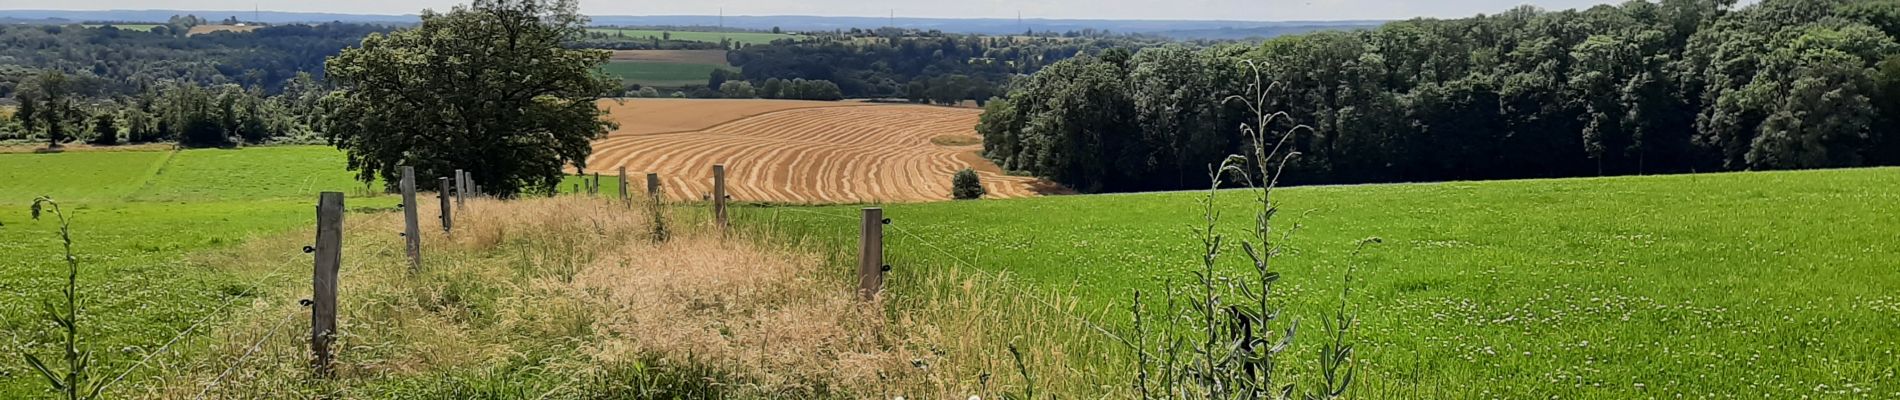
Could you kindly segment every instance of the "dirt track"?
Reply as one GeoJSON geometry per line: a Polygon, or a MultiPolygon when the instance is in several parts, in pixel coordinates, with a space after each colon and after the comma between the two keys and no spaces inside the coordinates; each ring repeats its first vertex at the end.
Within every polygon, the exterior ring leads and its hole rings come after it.
{"type": "Polygon", "coordinates": [[[1034,179],[1001,175],[995,167],[973,155],[982,145],[948,147],[931,143],[939,136],[974,136],[979,110],[910,105],[743,100],[630,100],[609,106],[623,127],[598,142],[588,164],[591,170],[613,173],[623,164],[638,183],[646,172],[659,172],[668,199],[699,199],[711,190],[711,165],[727,164],[730,192],[735,200],[798,203],[913,202],[948,199],[953,172],[968,167],[977,169],[991,198],[1031,197],[1034,179]]]}

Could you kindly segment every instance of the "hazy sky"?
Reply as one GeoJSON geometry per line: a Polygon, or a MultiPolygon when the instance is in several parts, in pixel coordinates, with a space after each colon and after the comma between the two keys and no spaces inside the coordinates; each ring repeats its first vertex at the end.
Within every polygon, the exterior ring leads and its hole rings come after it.
{"type": "MultiPolygon", "coordinates": [[[[957,0],[879,0],[580,0],[583,13],[596,15],[714,15],[723,7],[726,15],[767,15],[886,16],[893,11],[900,17],[1013,18],[1020,11],[1024,18],[1076,19],[1186,19],[1287,20],[1394,19],[1417,17],[1462,17],[1480,13],[1494,13],[1527,3],[1550,9],[1574,8],[1613,2],[1602,0],[957,0]]],[[[123,9],[247,10],[255,8],[272,11],[327,12],[371,14],[413,14],[426,7],[444,10],[463,1],[451,0],[0,0],[0,9],[53,9],[86,10],[123,9]]]]}

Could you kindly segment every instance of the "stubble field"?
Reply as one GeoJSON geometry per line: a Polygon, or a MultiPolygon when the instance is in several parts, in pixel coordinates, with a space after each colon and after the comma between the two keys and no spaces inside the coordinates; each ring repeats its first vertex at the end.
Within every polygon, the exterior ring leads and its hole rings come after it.
{"type": "Polygon", "coordinates": [[[738,201],[786,203],[852,203],[911,202],[949,199],[952,174],[963,168],[977,169],[991,198],[1025,197],[1035,195],[1035,179],[1007,175],[974,154],[982,148],[974,129],[980,111],[926,106],[757,100],[694,100],[636,99],[606,103],[623,126],[596,144],[588,165],[591,170],[615,172],[623,166],[635,177],[651,171],[661,175],[665,196],[677,200],[699,199],[711,192],[711,165],[726,164],[731,196],[738,201]]]}

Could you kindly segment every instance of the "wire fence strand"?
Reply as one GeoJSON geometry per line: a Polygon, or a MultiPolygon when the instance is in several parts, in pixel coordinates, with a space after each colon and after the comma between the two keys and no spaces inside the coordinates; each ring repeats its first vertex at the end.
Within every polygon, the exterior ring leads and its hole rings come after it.
{"type": "Polygon", "coordinates": [[[203,399],[239,366],[243,365],[246,360],[260,349],[262,345],[277,334],[296,316],[303,313],[301,308],[290,312],[275,326],[269,330],[257,341],[247,348],[245,352],[202,390],[196,399],[203,399]]]}
{"type": "MultiPolygon", "coordinates": [[[[224,311],[228,309],[239,300],[250,297],[256,290],[263,286],[251,286],[233,296],[180,332],[157,349],[148,354],[139,361],[128,367],[112,380],[102,386],[102,389],[120,383],[138,369],[146,365],[153,359],[165,353],[175,344],[212,320],[223,315],[224,311]]],[[[291,270],[281,270],[261,278],[257,282],[265,282],[264,286],[275,286],[278,278],[286,276],[291,270]]],[[[292,255],[285,264],[293,263],[302,255],[292,255]]]]}
{"type": "MultiPolygon", "coordinates": [[[[1063,307],[1013,283],[1003,274],[984,269],[898,225],[890,224],[891,229],[919,243],[956,262],[960,268],[973,271],[982,274],[1007,288],[1087,327],[1108,338],[1132,347],[1136,347],[1134,343],[1114,333],[1105,327],[1087,319],[1073,314],[1063,307]]],[[[793,208],[782,208],[781,210],[855,221],[860,218],[793,208]]],[[[1146,349],[1137,349],[1145,353],[1146,349]]]]}

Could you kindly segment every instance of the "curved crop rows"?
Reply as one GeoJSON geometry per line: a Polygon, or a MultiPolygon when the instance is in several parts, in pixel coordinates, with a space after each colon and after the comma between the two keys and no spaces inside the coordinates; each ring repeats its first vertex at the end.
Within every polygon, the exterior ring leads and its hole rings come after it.
{"type": "Polygon", "coordinates": [[[931,139],[942,136],[974,137],[979,110],[907,105],[795,108],[730,120],[696,131],[641,135],[613,134],[595,143],[588,165],[598,171],[614,171],[624,165],[637,183],[647,171],[660,174],[666,197],[674,200],[699,199],[711,192],[711,165],[727,165],[729,190],[734,200],[796,203],[911,202],[949,199],[951,176],[962,168],[976,168],[991,198],[1031,196],[1033,179],[999,174],[994,166],[973,155],[982,145],[946,147],[934,144],[931,139]]]}

